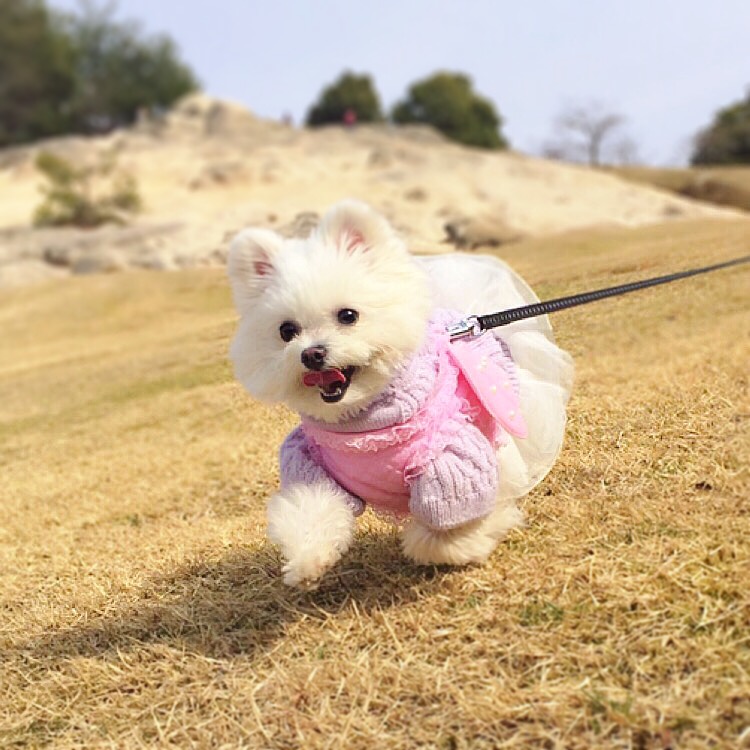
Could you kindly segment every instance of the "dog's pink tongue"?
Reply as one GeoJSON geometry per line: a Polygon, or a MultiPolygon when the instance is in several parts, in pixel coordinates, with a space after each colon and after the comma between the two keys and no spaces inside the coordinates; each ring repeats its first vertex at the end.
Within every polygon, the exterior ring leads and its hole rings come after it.
{"type": "Polygon", "coordinates": [[[325,387],[337,382],[346,383],[346,378],[340,370],[335,368],[321,371],[311,372],[304,373],[303,382],[306,386],[316,386],[321,385],[325,387]]]}

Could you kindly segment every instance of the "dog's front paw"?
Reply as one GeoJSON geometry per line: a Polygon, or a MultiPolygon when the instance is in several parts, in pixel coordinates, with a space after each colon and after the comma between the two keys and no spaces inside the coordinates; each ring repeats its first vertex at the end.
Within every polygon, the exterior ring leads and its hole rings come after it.
{"type": "Polygon", "coordinates": [[[341,553],[333,548],[326,551],[311,552],[307,555],[299,555],[287,562],[282,568],[284,584],[307,590],[314,590],[318,586],[320,578],[339,560],[341,553]]]}
{"type": "Polygon", "coordinates": [[[286,562],[283,569],[285,584],[310,588],[331,566],[335,564],[350,545],[354,534],[355,518],[344,493],[324,483],[309,485],[298,484],[284,489],[269,501],[268,512],[268,533],[272,541],[279,545],[286,562]]]}

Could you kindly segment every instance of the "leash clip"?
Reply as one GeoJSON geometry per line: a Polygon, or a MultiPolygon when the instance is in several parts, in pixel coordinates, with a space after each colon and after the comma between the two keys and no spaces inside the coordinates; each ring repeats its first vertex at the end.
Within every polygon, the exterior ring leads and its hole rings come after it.
{"type": "Polygon", "coordinates": [[[472,338],[482,334],[482,329],[479,321],[476,316],[470,316],[446,328],[446,330],[451,341],[464,338],[472,338]]]}

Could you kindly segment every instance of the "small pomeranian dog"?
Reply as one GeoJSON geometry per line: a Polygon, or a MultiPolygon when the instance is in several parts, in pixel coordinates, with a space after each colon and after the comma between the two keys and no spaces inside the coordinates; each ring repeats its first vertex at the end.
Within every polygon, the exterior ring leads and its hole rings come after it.
{"type": "Polygon", "coordinates": [[[544,477],[556,459],[562,443],[572,371],[570,358],[555,345],[547,318],[527,320],[468,339],[451,341],[446,328],[470,314],[478,315],[539,301],[526,284],[507,266],[495,258],[454,253],[415,259],[384,217],[358,201],[346,201],[333,206],[307,239],[285,239],[268,229],[244,229],[231,243],[227,269],[241,323],[230,348],[236,376],[252,396],[265,401],[284,403],[299,414],[302,422],[285,440],[280,450],[281,490],[268,503],[268,534],[284,555],[284,580],[288,585],[311,586],[337,562],[353,541],[356,518],[367,506],[402,525],[403,552],[416,563],[461,565],[484,562],[508,531],[524,523],[516,502],[544,477]]]}

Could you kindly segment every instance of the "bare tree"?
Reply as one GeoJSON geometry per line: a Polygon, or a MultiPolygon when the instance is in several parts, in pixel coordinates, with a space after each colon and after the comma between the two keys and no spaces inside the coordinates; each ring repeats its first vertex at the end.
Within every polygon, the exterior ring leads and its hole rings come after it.
{"type": "Polygon", "coordinates": [[[620,133],[627,119],[622,115],[611,111],[599,102],[586,105],[567,105],[555,121],[556,138],[543,146],[543,154],[549,158],[586,163],[592,166],[598,166],[603,163],[632,163],[637,160],[637,151],[635,143],[629,136],[620,133]]]}

